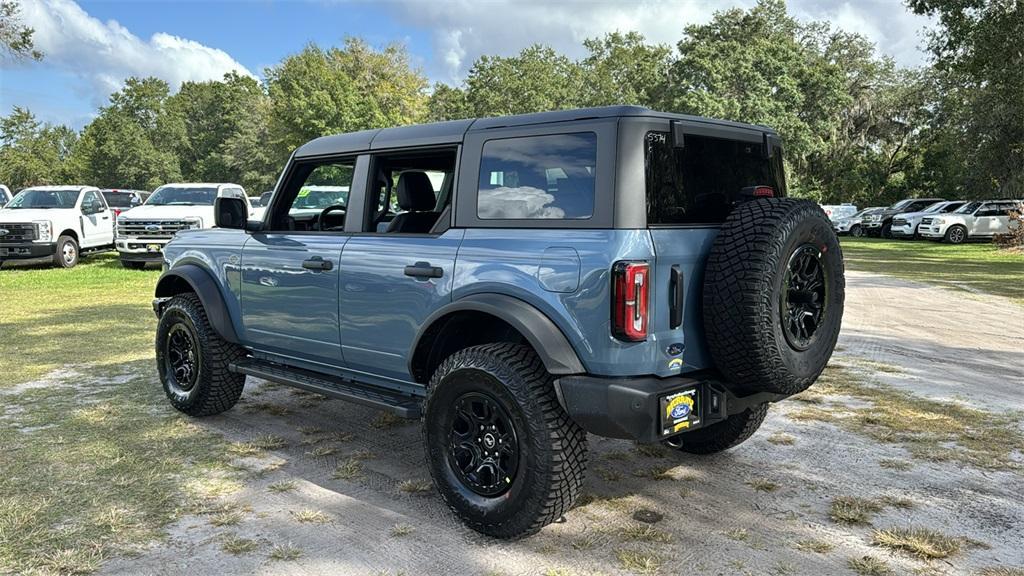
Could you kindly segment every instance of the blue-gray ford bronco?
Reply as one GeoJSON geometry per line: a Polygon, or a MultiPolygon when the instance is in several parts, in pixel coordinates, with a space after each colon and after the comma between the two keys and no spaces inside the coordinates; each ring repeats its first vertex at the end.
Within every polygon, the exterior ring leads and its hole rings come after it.
{"type": "Polygon", "coordinates": [[[807,389],[823,371],[837,340],[844,305],[844,260],[831,223],[815,202],[786,198],[781,142],[774,130],[764,127],[618,106],[379,129],[317,138],[294,150],[261,220],[250,220],[243,200],[217,198],[215,229],[181,231],[166,247],[154,305],[158,318],[155,359],[164,390],[174,408],[194,416],[215,415],[234,406],[249,375],[421,419],[427,461],[436,488],[453,511],[474,530],[503,539],[525,536],[560,518],[579,496],[586,464],[587,434],[665,445],[685,454],[710,454],[736,446],[757,431],[770,404],[807,389]]]}

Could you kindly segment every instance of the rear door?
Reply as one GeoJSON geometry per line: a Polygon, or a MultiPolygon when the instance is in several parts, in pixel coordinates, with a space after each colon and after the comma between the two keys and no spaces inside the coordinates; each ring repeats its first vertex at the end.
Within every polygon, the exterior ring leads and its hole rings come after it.
{"type": "Polygon", "coordinates": [[[704,345],[701,299],[705,258],[721,224],[737,202],[754,201],[754,188],[759,194],[786,195],[781,159],[781,146],[760,131],[732,129],[718,133],[704,127],[699,133],[685,133],[683,146],[673,146],[673,138],[667,131],[653,130],[647,132],[644,143],[647,222],[656,253],[651,299],[650,330],[661,344],[682,346],[683,365],[669,361],[659,369],[659,374],[665,376],[682,371],[711,367],[704,345]],[[684,341],[684,333],[692,337],[684,341]]]}
{"type": "Polygon", "coordinates": [[[970,232],[971,236],[980,236],[982,237],[991,236],[1000,232],[1002,221],[1006,216],[1004,211],[999,203],[990,202],[983,205],[975,212],[970,232]]]}
{"type": "MultiPolygon", "coordinates": [[[[343,364],[339,327],[340,260],[343,248],[351,237],[339,226],[320,226],[321,210],[301,207],[300,190],[306,184],[331,184],[349,187],[359,166],[356,158],[340,158],[293,164],[265,221],[265,229],[251,235],[243,247],[241,263],[241,306],[246,343],[258,352],[271,355],[277,360],[303,367],[339,367],[343,364]]],[[[346,218],[345,211],[335,211],[326,218],[333,223],[346,218]]]]}
{"type": "Polygon", "coordinates": [[[348,370],[370,374],[383,380],[381,384],[409,385],[413,379],[408,370],[409,351],[420,328],[431,313],[450,302],[456,257],[465,230],[450,229],[451,212],[445,209],[449,202],[456,161],[456,149],[428,150],[375,155],[371,169],[372,193],[368,195],[361,228],[345,245],[341,259],[341,343],[348,370]],[[419,198],[413,205],[398,198],[398,187],[414,187],[419,198]]]}

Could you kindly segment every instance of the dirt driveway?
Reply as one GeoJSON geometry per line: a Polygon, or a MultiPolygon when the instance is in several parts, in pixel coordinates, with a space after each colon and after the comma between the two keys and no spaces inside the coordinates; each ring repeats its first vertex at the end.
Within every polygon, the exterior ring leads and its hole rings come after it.
{"type": "MultiPolygon", "coordinates": [[[[892,388],[914,393],[901,396],[913,418],[942,419],[934,403],[917,408],[912,398],[958,399],[993,412],[1024,408],[1024,323],[1020,307],[1006,300],[951,291],[864,273],[848,273],[847,319],[829,380],[856,384],[774,407],[760,432],[743,446],[722,455],[700,458],[593,437],[585,500],[561,522],[526,540],[512,543],[489,540],[461,526],[428,484],[417,424],[397,421],[365,408],[252,381],[236,409],[200,423],[237,441],[253,441],[265,448],[239,460],[243,489],[223,499],[232,521],[216,521],[209,515],[187,517],[173,525],[168,539],[131,557],[106,562],[103,574],[632,574],[890,574],[1017,574],[1024,565],[1024,480],[1020,450],[1011,451],[998,466],[975,466],[949,454],[965,454],[941,441],[927,446],[938,457],[927,457],[884,417],[872,422],[872,407],[892,388]],[[644,525],[631,518],[638,509],[657,511],[664,519],[644,525]],[[872,433],[886,425],[895,430],[892,437],[872,433]]],[[[1021,432],[1017,414],[1010,426],[1021,432]]]]}

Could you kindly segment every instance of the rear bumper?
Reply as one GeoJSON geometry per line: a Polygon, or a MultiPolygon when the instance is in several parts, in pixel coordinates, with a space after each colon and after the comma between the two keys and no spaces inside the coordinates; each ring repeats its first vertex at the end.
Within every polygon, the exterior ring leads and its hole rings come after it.
{"type": "Polygon", "coordinates": [[[56,243],[25,242],[27,243],[9,244],[0,245],[0,260],[32,259],[52,256],[56,251],[56,243]]]}
{"type": "Polygon", "coordinates": [[[763,393],[739,397],[717,381],[685,377],[658,378],[654,377],[632,378],[612,378],[592,376],[565,376],[556,380],[556,390],[560,402],[571,418],[587,431],[599,436],[635,440],[641,442],[658,442],[723,420],[730,415],[740,413],[757,404],[782,400],[786,395],[763,393]],[[691,420],[683,428],[666,421],[663,414],[665,406],[664,399],[686,393],[695,390],[698,398],[691,420]]]}

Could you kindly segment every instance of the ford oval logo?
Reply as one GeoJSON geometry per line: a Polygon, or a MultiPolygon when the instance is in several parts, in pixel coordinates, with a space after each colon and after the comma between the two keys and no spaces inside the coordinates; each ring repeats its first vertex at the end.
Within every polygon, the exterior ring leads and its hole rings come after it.
{"type": "Polygon", "coordinates": [[[4,236],[9,234],[10,233],[9,230],[5,229],[0,229],[0,236],[4,236]]]}
{"type": "Polygon", "coordinates": [[[162,230],[162,226],[155,224],[145,225],[145,231],[150,232],[158,232],[162,230]]]}
{"type": "Polygon", "coordinates": [[[691,413],[691,408],[689,404],[683,403],[673,408],[671,412],[671,419],[682,419],[687,417],[691,413]]]}

